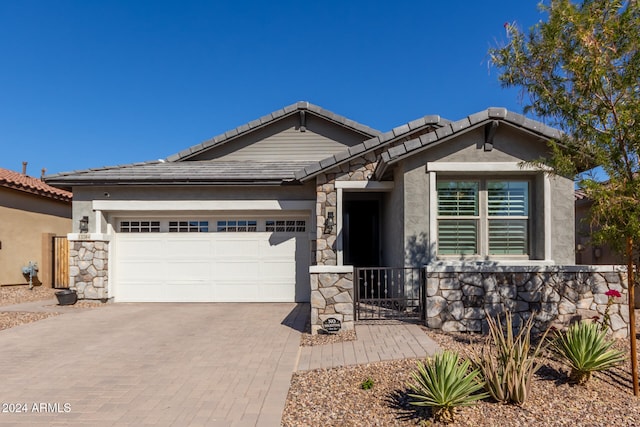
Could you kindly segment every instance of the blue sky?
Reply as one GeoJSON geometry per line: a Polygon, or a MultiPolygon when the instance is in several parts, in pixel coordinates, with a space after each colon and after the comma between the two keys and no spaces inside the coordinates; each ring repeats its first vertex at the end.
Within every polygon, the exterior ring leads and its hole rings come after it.
{"type": "Polygon", "coordinates": [[[487,49],[505,39],[504,23],[516,21],[525,30],[544,17],[537,8],[537,1],[522,0],[448,1],[240,1],[129,1],[1,0],[0,9],[0,167],[21,171],[22,161],[29,161],[29,175],[38,176],[43,167],[50,173],[163,158],[301,99],[383,131],[430,113],[455,120],[490,106],[501,106],[522,113],[519,91],[500,88],[497,71],[488,67],[487,49]]]}

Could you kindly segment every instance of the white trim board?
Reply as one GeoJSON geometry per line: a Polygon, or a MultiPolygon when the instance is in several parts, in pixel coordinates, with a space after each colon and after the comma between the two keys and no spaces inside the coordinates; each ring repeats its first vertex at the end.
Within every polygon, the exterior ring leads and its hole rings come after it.
{"type": "Polygon", "coordinates": [[[211,211],[222,210],[226,211],[287,210],[305,210],[312,211],[315,207],[315,200],[218,200],[214,201],[208,200],[164,200],[160,201],[126,200],[119,201],[111,200],[94,200],[92,204],[93,210],[110,211],[211,211]]]}
{"type": "Polygon", "coordinates": [[[426,167],[426,172],[539,172],[551,169],[547,168],[541,168],[518,162],[427,162],[426,167]]]}
{"type": "Polygon", "coordinates": [[[388,181],[379,182],[377,181],[335,181],[335,188],[338,189],[361,190],[374,191],[389,191],[393,190],[394,186],[394,182],[388,181]]]}

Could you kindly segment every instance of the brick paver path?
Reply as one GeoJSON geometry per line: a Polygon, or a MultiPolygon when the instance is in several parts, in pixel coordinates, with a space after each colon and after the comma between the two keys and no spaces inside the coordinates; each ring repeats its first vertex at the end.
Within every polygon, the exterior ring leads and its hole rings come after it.
{"type": "Polygon", "coordinates": [[[356,324],[357,340],[310,347],[302,347],[296,370],[301,371],[323,368],[333,368],[343,366],[409,358],[423,358],[430,356],[441,350],[436,342],[429,338],[418,325],[412,324],[399,323],[390,325],[380,324],[356,324]]]}
{"type": "Polygon", "coordinates": [[[298,354],[300,331],[306,319],[308,306],[292,304],[235,304],[231,303],[147,304],[115,304],[92,310],[69,313],[0,332],[0,425],[28,425],[141,426],[150,425],[173,426],[278,426],[298,354]]]}

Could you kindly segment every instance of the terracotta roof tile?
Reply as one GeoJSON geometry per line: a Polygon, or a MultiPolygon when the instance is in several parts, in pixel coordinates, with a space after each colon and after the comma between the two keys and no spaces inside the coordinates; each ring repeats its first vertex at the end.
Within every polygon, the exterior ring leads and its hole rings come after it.
{"type": "Polygon", "coordinates": [[[0,187],[9,188],[58,200],[69,202],[72,200],[72,193],[49,185],[39,179],[27,176],[4,168],[0,168],[0,187]]]}

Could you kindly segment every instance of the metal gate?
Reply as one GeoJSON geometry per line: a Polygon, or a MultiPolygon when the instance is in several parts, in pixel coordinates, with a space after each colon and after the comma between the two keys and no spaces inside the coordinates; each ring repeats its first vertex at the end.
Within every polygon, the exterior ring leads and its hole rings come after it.
{"type": "Polygon", "coordinates": [[[354,268],[354,290],[355,298],[354,307],[355,321],[370,320],[388,320],[419,321],[424,320],[424,272],[423,268],[407,267],[392,268],[388,267],[369,267],[365,268],[354,268]]]}
{"type": "Polygon", "coordinates": [[[54,236],[52,246],[53,250],[52,275],[52,288],[68,288],[69,276],[69,243],[66,236],[54,236]]]}

